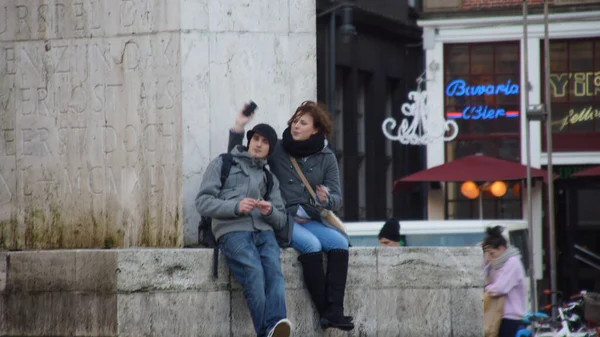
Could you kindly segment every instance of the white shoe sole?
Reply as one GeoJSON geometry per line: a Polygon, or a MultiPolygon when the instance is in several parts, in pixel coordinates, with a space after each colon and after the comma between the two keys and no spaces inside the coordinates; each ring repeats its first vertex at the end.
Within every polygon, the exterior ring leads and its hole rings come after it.
{"type": "Polygon", "coordinates": [[[291,325],[288,319],[283,319],[278,322],[270,332],[267,337],[289,337],[291,334],[291,325]]]}

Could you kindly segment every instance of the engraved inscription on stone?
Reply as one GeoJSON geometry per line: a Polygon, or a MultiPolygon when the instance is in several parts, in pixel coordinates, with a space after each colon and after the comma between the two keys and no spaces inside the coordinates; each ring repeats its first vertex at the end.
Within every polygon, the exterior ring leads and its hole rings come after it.
{"type": "Polygon", "coordinates": [[[158,20],[167,13],[156,10],[161,1],[46,1],[32,8],[33,1],[17,0],[0,6],[0,226],[5,248],[25,248],[131,246],[176,246],[181,243],[179,206],[181,157],[179,135],[181,122],[179,44],[178,33],[159,33],[113,37],[67,39],[21,40],[19,34],[35,37],[37,33],[62,35],[71,32],[109,29],[98,18],[106,18],[107,3],[113,3],[111,16],[118,16],[123,27],[139,28],[139,21],[147,20],[146,13],[158,20]],[[12,234],[7,232],[7,226],[14,218],[19,222],[19,230],[12,234]],[[143,6],[152,6],[151,12],[143,12],[143,6]]]}
{"type": "Polygon", "coordinates": [[[179,6],[174,6],[170,0],[50,0],[46,1],[32,0],[13,0],[0,2],[0,41],[11,41],[17,39],[45,39],[102,36],[107,37],[127,33],[147,33],[161,31],[171,31],[177,29],[179,6]]]}
{"type": "Polygon", "coordinates": [[[16,154],[15,137],[14,135],[16,130],[8,128],[0,128],[0,157],[13,156],[16,154]]]}

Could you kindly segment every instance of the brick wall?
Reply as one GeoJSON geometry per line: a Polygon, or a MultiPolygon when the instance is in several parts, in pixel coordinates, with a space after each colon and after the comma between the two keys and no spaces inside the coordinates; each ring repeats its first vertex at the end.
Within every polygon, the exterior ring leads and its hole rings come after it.
{"type": "MultiPolygon", "coordinates": [[[[520,7],[522,4],[522,0],[463,0],[461,8],[464,10],[479,9],[507,8],[510,7],[520,7]]],[[[531,6],[542,5],[545,0],[528,0],[528,5],[531,6]]],[[[552,4],[554,1],[550,0],[548,4],[552,4]]]]}
{"type": "MultiPolygon", "coordinates": [[[[521,8],[522,4],[522,0],[423,0],[423,10],[425,13],[446,12],[460,12],[481,11],[512,10],[521,8]]],[[[600,9],[600,0],[548,0],[552,11],[573,11],[574,9],[583,10],[596,10],[600,9]]],[[[527,0],[528,4],[531,9],[536,8],[539,10],[543,7],[544,0],[527,0]]]]}

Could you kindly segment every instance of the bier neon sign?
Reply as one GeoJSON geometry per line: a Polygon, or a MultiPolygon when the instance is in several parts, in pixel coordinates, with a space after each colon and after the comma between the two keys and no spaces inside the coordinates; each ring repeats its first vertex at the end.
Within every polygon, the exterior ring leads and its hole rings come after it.
{"type": "MultiPolygon", "coordinates": [[[[511,83],[510,79],[504,84],[492,85],[494,84],[480,85],[468,85],[463,79],[458,79],[449,83],[446,88],[445,93],[447,97],[482,96],[488,96],[503,95],[507,96],[519,94],[519,85],[511,83]]],[[[509,110],[499,107],[491,108],[487,105],[467,105],[460,111],[454,111],[446,112],[446,118],[450,119],[481,120],[489,120],[501,118],[515,118],[519,116],[519,111],[509,110]]]]}

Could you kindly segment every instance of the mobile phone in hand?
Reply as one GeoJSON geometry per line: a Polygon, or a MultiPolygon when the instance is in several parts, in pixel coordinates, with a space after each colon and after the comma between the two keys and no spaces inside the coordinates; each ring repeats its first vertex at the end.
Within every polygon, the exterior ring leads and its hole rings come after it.
{"type": "Polygon", "coordinates": [[[248,117],[253,114],[257,107],[256,103],[252,101],[250,101],[247,107],[244,109],[243,114],[247,117],[248,117]]]}

